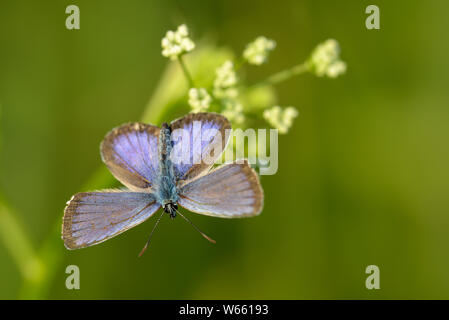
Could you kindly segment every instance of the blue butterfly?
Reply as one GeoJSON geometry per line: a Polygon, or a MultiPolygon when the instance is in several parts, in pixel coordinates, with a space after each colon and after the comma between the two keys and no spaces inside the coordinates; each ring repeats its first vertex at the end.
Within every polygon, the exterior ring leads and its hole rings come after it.
{"type": "Polygon", "coordinates": [[[121,190],[105,190],[93,192],[78,193],[71,198],[64,211],[62,231],[62,238],[67,249],[76,249],[91,246],[107,240],[145,221],[162,207],[163,211],[159,217],[141,254],[145,251],[153,233],[165,212],[173,219],[178,214],[191,224],[209,241],[215,242],[201,231],[177,210],[179,205],[193,212],[223,218],[233,218],[255,216],[261,212],[263,205],[263,191],[256,174],[246,161],[229,163],[212,169],[214,163],[220,156],[229,138],[230,122],[223,116],[213,113],[192,113],[169,124],[165,123],[160,127],[142,123],[129,123],[114,129],[107,134],[100,147],[101,156],[103,161],[114,176],[129,189],[121,190]],[[181,128],[187,135],[187,145],[174,141],[174,133],[181,128]],[[173,155],[182,155],[183,161],[173,161],[173,155]],[[215,132],[204,141],[204,132],[215,132]],[[217,146],[220,152],[212,152],[217,146]],[[202,160],[209,158],[210,162],[202,160]]]}

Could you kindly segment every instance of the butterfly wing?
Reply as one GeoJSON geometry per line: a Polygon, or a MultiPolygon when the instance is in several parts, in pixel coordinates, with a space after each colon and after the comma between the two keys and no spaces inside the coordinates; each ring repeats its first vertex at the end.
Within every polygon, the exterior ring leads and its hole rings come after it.
{"type": "Polygon", "coordinates": [[[176,159],[173,161],[175,177],[179,180],[188,180],[198,176],[210,169],[221,154],[223,152],[229,138],[230,123],[224,116],[214,113],[191,113],[186,116],[172,122],[170,126],[172,133],[173,146],[172,155],[176,159]]]}
{"type": "Polygon", "coordinates": [[[141,223],[147,219],[160,208],[152,194],[115,190],[104,190],[106,191],[81,193],[76,194],[68,203],[64,211],[62,235],[66,248],[71,249],[76,249],[98,244],[119,234],[141,223]]]}
{"type": "Polygon", "coordinates": [[[189,182],[181,187],[179,194],[180,198],[178,202],[179,204],[190,211],[206,215],[227,218],[245,217],[257,215],[261,212],[263,205],[263,192],[256,173],[246,161],[242,164],[236,163],[226,164],[219,167],[204,175],[189,182]]]}
{"type": "Polygon", "coordinates": [[[158,170],[158,141],[160,128],[155,126],[141,123],[129,123],[114,129],[106,135],[100,147],[101,156],[103,161],[112,173],[119,181],[132,190],[147,189],[151,187],[155,180],[158,170]]]}

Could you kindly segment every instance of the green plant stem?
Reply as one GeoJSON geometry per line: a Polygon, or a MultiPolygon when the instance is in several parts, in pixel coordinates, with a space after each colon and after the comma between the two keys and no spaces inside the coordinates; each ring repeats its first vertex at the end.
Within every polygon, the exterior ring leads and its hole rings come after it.
{"type": "Polygon", "coordinates": [[[27,235],[22,225],[21,225],[12,211],[0,198],[0,238],[10,253],[20,272],[23,278],[33,283],[38,282],[44,273],[44,268],[42,263],[31,244],[27,235]]]}
{"type": "Polygon", "coordinates": [[[237,72],[240,69],[247,63],[247,60],[245,58],[241,57],[237,60],[236,60],[234,64],[235,64],[234,70],[237,72]]]}
{"type": "Polygon", "coordinates": [[[192,78],[191,75],[188,70],[185,64],[184,60],[182,56],[179,56],[178,59],[179,62],[183,72],[188,82],[190,88],[195,88],[195,86],[192,78]]]}
{"type": "Polygon", "coordinates": [[[260,82],[256,83],[249,87],[250,88],[252,89],[258,87],[265,86],[274,85],[287,80],[295,76],[305,73],[309,71],[309,67],[307,62],[305,62],[292,67],[292,68],[281,71],[270,76],[264,80],[260,82]]]}

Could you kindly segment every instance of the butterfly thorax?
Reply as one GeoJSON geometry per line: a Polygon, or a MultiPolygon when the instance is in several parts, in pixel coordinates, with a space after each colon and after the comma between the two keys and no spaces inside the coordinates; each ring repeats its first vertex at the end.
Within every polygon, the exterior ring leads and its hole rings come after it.
{"type": "Polygon", "coordinates": [[[155,185],[155,195],[157,200],[167,213],[173,218],[176,216],[176,212],[178,197],[178,191],[176,185],[176,179],[174,174],[174,170],[170,155],[173,147],[171,136],[171,130],[167,123],[163,123],[160,130],[158,147],[159,165],[159,176],[155,185]]]}

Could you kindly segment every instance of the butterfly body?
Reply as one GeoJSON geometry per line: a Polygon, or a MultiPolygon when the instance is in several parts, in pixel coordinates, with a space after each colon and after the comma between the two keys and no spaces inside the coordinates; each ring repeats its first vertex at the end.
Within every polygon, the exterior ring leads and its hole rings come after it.
{"type": "Polygon", "coordinates": [[[179,205],[193,212],[216,217],[227,218],[251,217],[259,214],[263,207],[263,192],[256,174],[246,161],[238,161],[213,168],[214,163],[224,150],[229,137],[230,123],[225,117],[214,113],[194,113],[159,127],[142,123],[129,123],[114,129],[106,135],[100,146],[101,158],[111,172],[127,189],[102,190],[75,194],[68,203],[64,211],[62,235],[66,249],[76,249],[91,246],[107,240],[145,221],[161,208],[173,219],[178,214],[187,220],[177,209],[179,205]],[[185,139],[176,140],[180,136],[185,139]]]}
{"type": "Polygon", "coordinates": [[[173,147],[171,135],[171,130],[167,123],[163,123],[159,135],[159,146],[158,150],[159,166],[159,174],[154,186],[154,193],[156,200],[163,208],[165,212],[169,214],[171,218],[175,218],[176,214],[178,195],[177,183],[174,172],[173,164],[170,155],[172,151],[173,147]]]}

